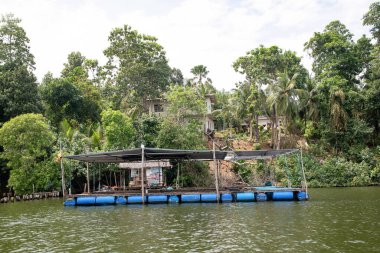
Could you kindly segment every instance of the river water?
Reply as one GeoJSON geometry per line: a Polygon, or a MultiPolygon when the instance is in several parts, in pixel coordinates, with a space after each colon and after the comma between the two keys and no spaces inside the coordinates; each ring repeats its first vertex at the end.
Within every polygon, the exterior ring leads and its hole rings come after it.
{"type": "Polygon", "coordinates": [[[0,205],[0,252],[380,252],[380,187],[370,187],[366,188],[346,188],[310,189],[311,200],[303,202],[281,202],[167,205],[83,207],[63,207],[62,200],[42,200],[0,205]]]}

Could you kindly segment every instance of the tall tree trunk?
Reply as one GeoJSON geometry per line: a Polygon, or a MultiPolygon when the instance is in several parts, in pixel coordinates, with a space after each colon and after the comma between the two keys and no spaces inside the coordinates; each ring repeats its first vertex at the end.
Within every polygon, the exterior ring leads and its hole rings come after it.
{"type": "Polygon", "coordinates": [[[253,139],[253,127],[252,122],[253,124],[253,119],[251,120],[249,120],[249,140],[252,141],[253,139]]]}
{"type": "Polygon", "coordinates": [[[276,115],[276,119],[277,135],[277,140],[276,149],[278,150],[280,149],[281,135],[281,127],[279,121],[279,119],[277,113],[277,107],[275,110],[276,115]]]}
{"type": "Polygon", "coordinates": [[[276,149],[276,143],[277,137],[276,139],[277,133],[277,120],[276,109],[274,105],[273,106],[272,110],[273,116],[272,127],[271,131],[272,129],[271,143],[271,147],[274,149],[276,149]]]}
{"type": "Polygon", "coordinates": [[[258,114],[256,114],[254,115],[255,123],[255,133],[256,141],[258,144],[260,140],[259,137],[259,131],[258,116],[259,118],[258,114]]]}

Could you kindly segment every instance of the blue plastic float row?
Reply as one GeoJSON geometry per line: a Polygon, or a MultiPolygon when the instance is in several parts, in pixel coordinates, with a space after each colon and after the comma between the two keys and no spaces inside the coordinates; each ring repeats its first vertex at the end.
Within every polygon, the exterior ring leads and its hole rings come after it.
{"type": "MultiPolygon", "coordinates": [[[[271,200],[278,201],[305,200],[309,199],[307,193],[303,192],[282,191],[280,192],[275,192],[259,193],[251,192],[229,193],[224,193],[220,195],[220,202],[249,202],[258,201],[256,202],[271,200]]],[[[143,200],[141,194],[136,196],[79,196],[69,199],[64,202],[64,206],[78,206],[101,205],[128,204],[142,204],[143,200]]],[[[217,202],[217,195],[214,193],[206,193],[204,194],[196,194],[174,195],[153,195],[145,196],[144,202],[148,204],[173,203],[187,203],[210,202],[217,202]]]]}

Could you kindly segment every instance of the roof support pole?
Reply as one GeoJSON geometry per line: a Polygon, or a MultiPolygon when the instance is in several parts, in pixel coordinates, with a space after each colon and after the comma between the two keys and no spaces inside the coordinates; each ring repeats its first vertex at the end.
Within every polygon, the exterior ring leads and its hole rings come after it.
{"type": "Polygon", "coordinates": [[[217,194],[216,199],[219,204],[220,193],[219,195],[219,185],[218,172],[217,165],[216,154],[215,147],[215,143],[213,140],[213,158],[214,168],[215,180],[216,194],[216,196],[217,194]]]}
{"type": "Polygon", "coordinates": [[[62,194],[65,201],[66,198],[66,194],[65,179],[65,171],[63,161],[63,157],[61,157],[61,176],[62,190],[62,194]]]}
{"type": "Polygon", "coordinates": [[[89,164],[87,161],[86,165],[87,169],[87,193],[90,193],[90,179],[89,168],[89,164]]]}
{"type": "Polygon", "coordinates": [[[145,149],[144,145],[141,145],[141,156],[142,154],[141,161],[141,184],[142,200],[143,205],[145,202],[145,197],[144,180],[144,174],[145,158],[144,149],[145,149]]]}
{"type": "Polygon", "coordinates": [[[303,163],[302,148],[300,150],[301,165],[303,177],[304,184],[306,195],[308,192],[308,188],[306,178],[304,167],[303,163]]]}
{"type": "Polygon", "coordinates": [[[63,153],[62,144],[60,140],[59,144],[60,142],[60,147],[61,159],[60,163],[61,167],[61,175],[62,191],[63,198],[64,200],[66,199],[66,195],[65,178],[65,172],[63,160],[63,153]]]}

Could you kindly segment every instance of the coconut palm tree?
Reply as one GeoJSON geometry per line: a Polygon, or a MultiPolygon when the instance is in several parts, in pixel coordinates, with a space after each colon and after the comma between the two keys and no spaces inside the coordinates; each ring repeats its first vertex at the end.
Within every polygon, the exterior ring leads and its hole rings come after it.
{"type": "Polygon", "coordinates": [[[345,130],[347,127],[348,115],[343,106],[344,101],[345,99],[345,95],[342,89],[340,89],[335,87],[331,89],[330,96],[330,119],[331,125],[334,129],[335,130],[345,130]]]}
{"type": "Polygon", "coordinates": [[[301,96],[300,97],[301,106],[304,113],[304,118],[305,128],[306,126],[307,120],[311,120],[315,122],[317,119],[319,115],[319,101],[317,95],[318,97],[318,85],[315,79],[309,77],[306,82],[305,85],[305,89],[301,96]]]}
{"type": "Polygon", "coordinates": [[[274,124],[277,129],[277,142],[275,146],[278,150],[280,148],[281,132],[278,115],[281,114],[285,116],[285,133],[287,133],[288,124],[289,120],[293,118],[298,112],[300,103],[300,98],[304,92],[304,90],[296,88],[296,81],[298,74],[294,74],[291,78],[288,76],[287,71],[279,75],[276,82],[272,84],[267,87],[268,93],[267,101],[269,105],[273,108],[273,112],[275,121],[274,124]]]}

